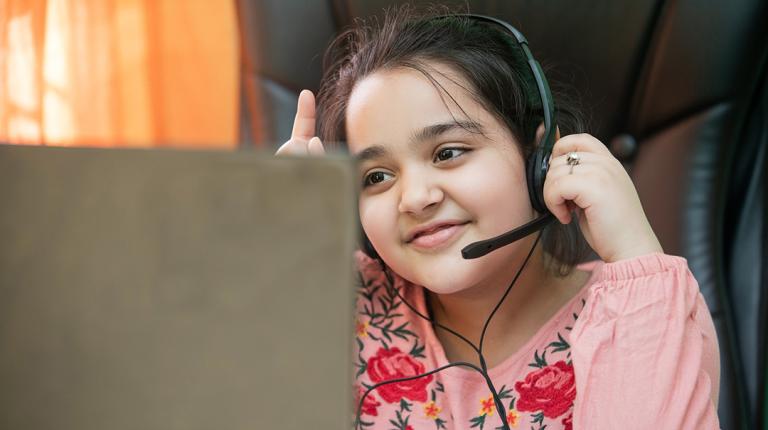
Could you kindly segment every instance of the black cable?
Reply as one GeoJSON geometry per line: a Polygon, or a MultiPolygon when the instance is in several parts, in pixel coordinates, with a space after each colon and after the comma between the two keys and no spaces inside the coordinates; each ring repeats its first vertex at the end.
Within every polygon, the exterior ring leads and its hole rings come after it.
{"type": "Polygon", "coordinates": [[[361,410],[365,399],[370,392],[382,386],[389,384],[408,381],[417,379],[431,375],[452,367],[461,366],[468,367],[479,372],[487,379],[489,379],[486,374],[483,373],[481,369],[471,363],[463,362],[453,362],[448,364],[421,374],[413,376],[394,379],[378,383],[368,388],[360,398],[355,423],[355,430],[360,426],[360,422],[361,410]]]}
{"type": "Polygon", "coordinates": [[[394,281],[387,270],[387,266],[380,259],[380,264],[390,286],[401,301],[403,303],[413,312],[423,319],[428,321],[434,325],[454,335],[469,345],[475,352],[480,353],[480,350],[468,339],[459,333],[435,321],[430,317],[424,315],[409,303],[405,299],[394,285],[394,281]]]}
{"type": "Polygon", "coordinates": [[[470,368],[480,373],[483,377],[490,391],[501,420],[503,430],[510,430],[504,406],[489,376],[486,362],[482,353],[482,348],[484,337],[491,320],[498,310],[522,272],[533,253],[541,237],[540,231],[522,265],[498,302],[486,320],[481,335],[479,347],[475,345],[464,336],[424,315],[413,307],[400,293],[387,269],[386,265],[381,257],[377,258],[390,286],[401,301],[419,317],[452,334],[466,343],[477,352],[481,367],[465,362],[454,362],[421,374],[413,376],[383,381],[368,388],[360,398],[356,414],[354,430],[357,430],[361,424],[362,407],[365,399],[372,391],[384,385],[418,379],[437,373],[451,367],[461,366],[470,368]]]}
{"type": "MultiPolygon", "coordinates": [[[[482,369],[472,365],[472,368],[478,371],[484,378],[494,400],[494,403],[501,417],[503,430],[510,430],[504,413],[505,409],[491,380],[487,372],[487,366],[484,358],[482,355],[481,350],[465,337],[457,332],[437,322],[431,318],[425,316],[408,303],[403,296],[401,296],[398,289],[394,287],[394,283],[382,260],[379,261],[390,285],[402,303],[405,303],[407,307],[416,313],[420,317],[430,322],[437,327],[441,328],[456,336],[465,342],[475,350],[478,354],[482,369]]],[[[518,276],[524,266],[525,262],[518,272],[518,276]]],[[[442,368],[451,367],[450,364],[442,368]]],[[[516,276],[513,282],[518,278],[516,276]]],[[[420,376],[426,376],[424,373],[420,376]]],[[[511,288],[511,284],[507,291],[511,288]]],[[[501,300],[507,295],[505,294],[501,300]]]]}
{"type": "Polygon", "coordinates": [[[511,290],[512,287],[522,272],[530,258],[541,237],[541,233],[539,233],[536,238],[532,247],[525,259],[521,268],[517,273],[501,298],[497,304],[488,317],[486,321],[482,330],[478,349],[478,353],[482,355],[483,344],[486,332],[491,320],[502,304],[511,290]]]}

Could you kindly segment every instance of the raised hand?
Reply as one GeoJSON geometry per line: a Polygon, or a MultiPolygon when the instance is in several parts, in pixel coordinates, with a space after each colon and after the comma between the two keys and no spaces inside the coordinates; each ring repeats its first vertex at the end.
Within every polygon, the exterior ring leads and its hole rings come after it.
{"type": "Polygon", "coordinates": [[[622,165],[599,140],[588,134],[576,134],[563,137],[555,143],[544,187],[544,197],[548,208],[562,224],[571,222],[572,210],[577,215],[582,234],[593,249],[607,263],[650,253],[663,251],[645,215],[633,183],[622,165]],[[575,154],[572,163],[568,162],[568,153],[575,154]]]}
{"type": "Polygon", "coordinates": [[[312,92],[308,90],[302,90],[299,96],[297,106],[297,111],[290,140],[286,142],[277,150],[276,155],[322,155],[326,153],[319,137],[315,136],[316,120],[315,98],[312,92]]]}

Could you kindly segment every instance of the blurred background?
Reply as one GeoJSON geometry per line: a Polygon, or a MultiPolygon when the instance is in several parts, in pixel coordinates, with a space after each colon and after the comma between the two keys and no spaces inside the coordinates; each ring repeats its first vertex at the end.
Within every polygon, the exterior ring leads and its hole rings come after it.
{"type": "MultiPolygon", "coordinates": [[[[439,2],[462,10],[496,16],[512,23],[527,36],[532,50],[554,85],[569,87],[589,118],[590,132],[604,142],[630,172],[650,220],[667,253],[686,257],[713,315],[719,335],[722,368],[719,413],[723,429],[767,429],[768,387],[766,346],[768,318],[765,196],[766,148],[768,144],[768,3],[764,0],[701,1],[691,0],[636,0],[623,2],[599,0],[473,0],[439,2]]],[[[274,149],[290,135],[298,92],[305,87],[317,91],[321,77],[323,52],[329,41],[356,18],[380,15],[385,7],[405,2],[378,0],[238,0],[227,1],[182,0],[0,0],[0,141],[15,144],[68,146],[209,148],[228,150],[274,149]]]]}
{"type": "Polygon", "coordinates": [[[124,0],[2,0],[0,4],[0,140],[15,143],[70,146],[133,147],[170,146],[235,148],[237,140],[239,73],[240,60],[236,4],[228,1],[124,0]]]}

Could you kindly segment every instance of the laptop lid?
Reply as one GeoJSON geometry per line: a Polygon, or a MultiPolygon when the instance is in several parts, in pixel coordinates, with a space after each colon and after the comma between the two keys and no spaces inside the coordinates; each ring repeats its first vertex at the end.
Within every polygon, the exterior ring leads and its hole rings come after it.
{"type": "Polygon", "coordinates": [[[355,184],[351,162],[342,157],[288,158],[253,153],[156,150],[119,150],[0,146],[0,369],[0,428],[77,430],[128,429],[347,429],[351,422],[351,339],[354,279],[352,258],[356,236],[355,184]]]}

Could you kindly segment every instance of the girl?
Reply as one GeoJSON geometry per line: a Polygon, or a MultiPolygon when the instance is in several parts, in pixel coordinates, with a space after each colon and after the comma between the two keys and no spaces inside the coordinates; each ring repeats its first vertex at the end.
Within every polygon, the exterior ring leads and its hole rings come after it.
{"type": "Polygon", "coordinates": [[[543,108],[532,72],[515,40],[497,26],[460,16],[420,16],[401,8],[376,26],[361,25],[341,35],[329,49],[329,63],[318,98],[317,117],[312,92],[302,91],[291,138],[277,154],[324,154],[323,142],[345,142],[346,149],[359,160],[361,189],[358,213],[370,246],[356,255],[362,279],[358,301],[355,350],[358,429],[401,429],[531,428],[536,429],[719,429],[716,412],[719,378],[718,346],[709,311],[683,258],[665,255],[644,214],[632,182],[621,165],[599,140],[581,131],[576,113],[556,97],[558,133],[544,184],[544,202],[557,220],[544,229],[477,259],[464,259],[460,251],[468,244],[501,234],[538,217],[526,185],[525,162],[543,136],[543,108]],[[583,241],[601,258],[598,262],[580,265],[589,250],[583,241]]]}

